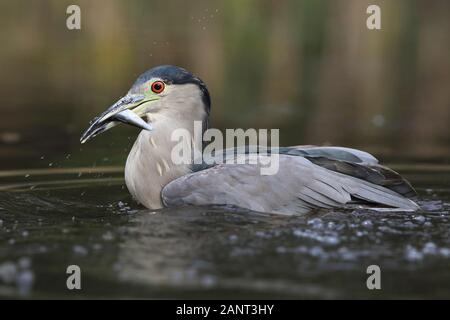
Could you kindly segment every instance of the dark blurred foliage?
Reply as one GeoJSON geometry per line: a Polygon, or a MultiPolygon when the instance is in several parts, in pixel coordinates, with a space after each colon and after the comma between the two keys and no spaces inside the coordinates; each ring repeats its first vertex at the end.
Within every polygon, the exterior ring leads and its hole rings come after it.
{"type": "Polygon", "coordinates": [[[281,144],[329,144],[359,147],[394,160],[447,162],[449,157],[450,83],[450,1],[402,0],[391,1],[341,0],[317,0],[137,1],[100,0],[96,1],[6,1],[0,1],[0,148],[1,168],[47,166],[51,160],[58,166],[92,165],[103,159],[105,164],[122,164],[137,131],[132,128],[115,128],[81,149],[78,140],[89,120],[125,93],[136,77],[148,68],[165,63],[183,66],[199,76],[208,84],[213,100],[211,124],[219,128],[280,128],[281,144]],[[71,4],[79,4],[82,12],[82,30],[72,32],[66,28],[66,7],[71,4]],[[371,31],[366,28],[366,9],[369,4],[378,4],[382,11],[382,31],[371,31]]]}

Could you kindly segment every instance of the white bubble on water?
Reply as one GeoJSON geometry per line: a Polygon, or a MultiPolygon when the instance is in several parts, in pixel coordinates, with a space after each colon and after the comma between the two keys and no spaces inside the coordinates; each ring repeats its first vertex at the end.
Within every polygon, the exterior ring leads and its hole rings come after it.
{"type": "Polygon", "coordinates": [[[112,232],[108,231],[102,235],[103,240],[108,241],[110,241],[114,239],[114,234],[113,236],[112,232]]]}
{"type": "Polygon", "coordinates": [[[12,283],[15,279],[18,271],[16,266],[15,263],[11,262],[7,262],[0,264],[0,280],[5,283],[12,283]]]}
{"type": "Polygon", "coordinates": [[[16,279],[16,281],[20,295],[24,296],[28,295],[31,291],[34,281],[34,273],[30,270],[26,270],[21,272],[20,272],[16,279]]]}
{"type": "Polygon", "coordinates": [[[355,253],[351,251],[347,248],[345,247],[341,247],[343,248],[339,248],[338,253],[339,257],[344,260],[355,260],[357,256],[356,253],[355,253]]]}
{"type": "Polygon", "coordinates": [[[410,261],[417,261],[422,260],[424,255],[423,254],[422,252],[418,250],[414,247],[410,245],[407,245],[405,251],[405,258],[410,261]]]}
{"type": "Polygon", "coordinates": [[[427,242],[424,247],[422,251],[425,254],[436,254],[437,252],[437,246],[432,242],[427,242]]]}
{"type": "Polygon", "coordinates": [[[306,223],[316,229],[322,229],[323,227],[323,223],[321,219],[319,218],[315,218],[310,220],[306,223]]]}
{"type": "Polygon", "coordinates": [[[336,245],[340,243],[340,241],[336,235],[322,235],[314,231],[308,230],[295,229],[293,232],[294,235],[298,237],[306,238],[330,245],[336,245]]]}
{"type": "Polygon", "coordinates": [[[31,290],[34,280],[34,273],[29,269],[31,265],[31,260],[27,257],[23,257],[16,263],[10,261],[0,264],[0,281],[6,284],[16,284],[19,295],[25,296],[29,294],[31,290]]]}
{"type": "Polygon", "coordinates": [[[450,249],[448,248],[440,248],[439,250],[439,254],[445,257],[450,257],[450,249]]]}
{"type": "Polygon", "coordinates": [[[309,250],[309,254],[315,257],[321,258],[325,258],[326,256],[324,251],[323,248],[322,248],[318,246],[314,246],[309,250]]]}

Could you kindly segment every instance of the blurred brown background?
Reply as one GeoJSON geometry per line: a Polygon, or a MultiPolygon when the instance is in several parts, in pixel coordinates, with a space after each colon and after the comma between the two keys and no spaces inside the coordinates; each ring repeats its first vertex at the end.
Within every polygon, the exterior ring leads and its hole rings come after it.
{"type": "Polygon", "coordinates": [[[183,66],[199,76],[207,83],[213,99],[211,125],[220,128],[280,128],[281,144],[331,144],[363,148],[391,161],[415,161],[448,162],[450,139],[450,1],[309,0],[269,1],[254,0],[200,1],[116,1],[110,0],[88,1],[5,1],[0,2],[0,169],[50,166],[70,166],[106,164],[122,164],[137,132],[134,128],[121,127],[102,135],[86,146],[81,147],[78,140],[89,120],[125,93],[138,75],[150,67],[163,63],[183,66]],[[366,9],[370,3],[380,5],[382,14],[382,31],[371,31],[366,28],[366,9]],[[82,29],[73,31],[66,29],[66,7],[74,3],[81,7],[82,29]]]}

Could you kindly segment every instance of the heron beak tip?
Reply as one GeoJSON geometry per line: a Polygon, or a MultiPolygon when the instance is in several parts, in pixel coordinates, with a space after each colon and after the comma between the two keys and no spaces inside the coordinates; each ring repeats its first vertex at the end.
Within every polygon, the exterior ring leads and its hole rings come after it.
{"type": "Polygon", "coordinates": [[[153,126],[142,119],[140,114],[136,114],[136,107],[152,100],[146,100],[144,95],[127,95],[118,100],[116,103],[91,122],[89,127],[80,138],[81,145],[83,144],[99,134],[111,128],[121,122],[146,130],[151,131],[153,130],[153,126]]]}

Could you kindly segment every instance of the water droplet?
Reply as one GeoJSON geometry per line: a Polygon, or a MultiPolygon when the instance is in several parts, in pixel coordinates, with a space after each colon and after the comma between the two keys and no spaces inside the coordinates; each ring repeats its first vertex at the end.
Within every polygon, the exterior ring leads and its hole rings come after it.
{"type": "Polygon", "coordinates": [[[102,249],[104,247],[100,244],[95,244],[92,246],[94,250],[98,250],[97,251],[102,249]]]}
{"type": "Polygon", "coordinates": [[[75,254],[82,255],[84,256],[88,254],[88,250],[84,247],[80,245],[77,245],[73,246],[73,251],[75,254]]]}
{"type": "Polygon", "coordinates": [[[19,259],[18,264],[19,268],[24,269],[29,269],[31,266],[31,259],[27,257],[23,257],[19,259]]]}
{"type": "Polygon", "coordinates": [[[424,216],[420,215],[419,215],[417,216],[416,216],[413,218],[414,220],[422,223],[426,221],[426,218],[424,216]]]}
{"type": "Polygon", "coordinates": [[[206,275],[202,277],[200,281],[202,285],[206,287],[210,287],[214,285],[217,282],[215,277],[211,275],[206,275]]]}
{"type": "Polygon", "coordinates": [[[357,231],[356,234],[356,236],[361,237],[365,235],[366,233],[361,231],[357,231]]]}
{"type": "Polygon", "coordinates": [[[21,136],[19,133],[13,132],[7,132],[0,134],[0,140],[5,143],[11,144],[19,142],[21,140],[21,136]]]}
{"type": "Polygon", "coordinates": [[[352,260],[356,259],[357,255],[353,252],[348,249],[349,248],[343,247],[338,250],[339,257],[340,256],[342,259],[347,260],[352,260]]]}
{"type": "Polygon", "coordinates": [[[383,127],[385,124],[385,119],[383,115],[379,114],[376,114],[372,119],[372,123],[377,127],[383,127]]]}
{"type": "Polygon", "coordinates": [[[362,226],[369,229],[373,227],[373,225],[372,221],[368,220],[366,220],[362,222],[362,226]]]}
{"type": "Polygon", "coordinates": [[[16,266],[15,263],[11,262],[5,262],[1,264],[0,265],[0,280],[1,278],[4,283],[10,283],[14,282],[15,279],[18,271],[16,266]]]}
{"type": "Polygon", "coordinates": [[[276,252],[282,254],[287,252],[287,250],[284,246],[280,246],[276,248],[276,252]]]}
{"type": "Polygon", "coordinates": [[[109,231],[107,232],[106,233],[102,235],[102,238],[106,241],[110,241],[114,239],[114,234],[113,236],[112,232],[109,231]]]}
{"type": "Polygon", "coordinates": [[[315,246],[316,247],[312,247],[309,251],[310,255],[314,256],[315,257],[319,257],[324,256],[324,251],[321,247],[315,246]]]}
{"type": "Polygon", "coordinates": [[[426,243],[422,251],[425,254],[435,254],[437,253],[437,249],[436,245],[432,242],[427,242],[429,243],[426,243]]]}
{"type": "Polygon", "coordinates": [[[450,249],[446,248],[440,248],[439,250],[439,254],[445,257],[450,257],[450,249]]]}

